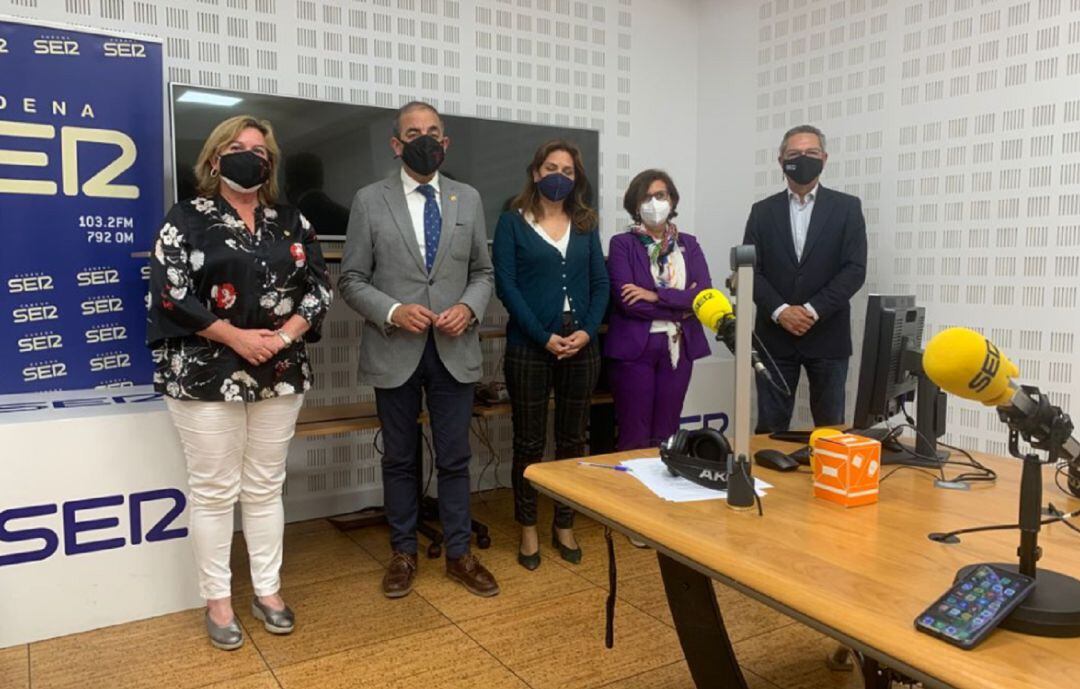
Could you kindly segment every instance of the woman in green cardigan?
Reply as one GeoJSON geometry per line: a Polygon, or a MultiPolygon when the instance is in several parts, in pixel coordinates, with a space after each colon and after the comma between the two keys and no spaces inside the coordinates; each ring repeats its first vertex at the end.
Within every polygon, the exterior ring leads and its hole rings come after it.
{"type": "MultiPolygon", "coordinates": [[[[548,402],[553,387],[555,398],[555,458],[585,456],[590,400],[600,372],[600,354],[595,337],[607,306],[609,283],[597,227],[597,212],[587,203],[592,193],[577,145],[557,139],[540,146],[527,169],[526,185],[497,223],[493,251],[497,293],[509,313],[505,372],[512,408],[513,438],[513,484],[516,520],[523,526],[518,562],[531,571],[540,565],[536,510],[537,492],[524,477],[525,468],[543,458],[546,438],[548,402]]],[[[577,564],[582,552],[573,535],[573,509],[557,503],[551,541],[564,560],[577,564]]]]}

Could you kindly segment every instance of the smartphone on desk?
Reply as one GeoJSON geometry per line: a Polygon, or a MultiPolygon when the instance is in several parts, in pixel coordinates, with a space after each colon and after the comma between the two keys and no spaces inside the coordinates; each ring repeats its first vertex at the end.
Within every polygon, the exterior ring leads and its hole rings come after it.
{"type": "Polygon", "coordinates": [[[977,566],[957,582],[939,599],[916,618],[915,625],[917,629],[966,650],[974,648],[1031,593],[1036,581],[1029,576],[984,564],[977,566]]]}

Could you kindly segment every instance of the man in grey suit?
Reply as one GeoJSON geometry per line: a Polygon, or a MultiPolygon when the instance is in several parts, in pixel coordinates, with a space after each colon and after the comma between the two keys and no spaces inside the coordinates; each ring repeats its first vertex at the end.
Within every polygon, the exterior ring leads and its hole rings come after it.
{"type": "Polygon", "coordinates": [[[494,285],[481,199],[474,188],[438,175],[449,141],[437,110],[424,102],[410,102],[398,111],[390,146],[403,163],[400,172],[357,191],[350,214],[339,289],[344,300],[365,319],[359,358],[360,379],[374,386],[384,448],[382,460],[385,510],[391,531],[392,557],[383,580],[383,594],[396,599],[411,592],[417,566],[418,477],[414,463],[418,440],[416,429],[422,397],[426,395],[438,474],[439,511],[445,537],[447,575],[478,596],[494,596],[500,591],[494,578],[470,551],[470,458],[469,431],[473,401],[473,385],[481,377],[481,352],[476,326],[484,314],[494,285]]]}

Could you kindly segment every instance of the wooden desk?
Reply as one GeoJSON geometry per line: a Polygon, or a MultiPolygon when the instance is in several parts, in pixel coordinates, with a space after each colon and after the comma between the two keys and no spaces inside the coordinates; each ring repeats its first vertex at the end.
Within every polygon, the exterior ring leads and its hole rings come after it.
{"type": "MultiPolygon", "coordinates": [[[[1080,675],[1080,640],[1025,636],[998,629],[974,651],[964,651],[914,630],[913,619],[950,586],[959,567],[979,562],[1016,561],[1018,530],[964,535],[956,546],[928,541],[927,533],[1014,521],[1018,512],[1020,460],[977,456],[998,472],[997,484],[960,492],[934,488],[931,477],[914,470],[899,471],[882,484],[879,504],[847,509],[812,497],[809,473],[779,473],[755,466],[754,473],[775,486],[763,500],[764,517],[728,509],[723,501],[674,504],[658,498],[630,474],[578,466],[572,461],[533,464],[525,476],[542,492],[619,531],[644,540],[657,550],[680,640],[698,686],[745,687],[721,621],[711,585],[705,577],[716,579],[833,637],[876,660],[933,687],[983,689],[1075,686],[1080,675]],[[701,625],[702,611],[716,614],[712,624],[701,625]]],[[[1044,527],[1039,540],[1044,552],[1041,567],[1080,578],[1080,537],[1062,524],[1044,527]]],[[[1080,502],[1054,487],[1050,468],[1046,468],[1044,498],[1065,510],[1080,508],[1080,502]]],[[[658,455],[656,450],[591,457],[590,461],[614,463],[627,458],[658,455]]],[[[774,447],[791,451],[795,446],[758,437],[751,448],[774,447]]]]}

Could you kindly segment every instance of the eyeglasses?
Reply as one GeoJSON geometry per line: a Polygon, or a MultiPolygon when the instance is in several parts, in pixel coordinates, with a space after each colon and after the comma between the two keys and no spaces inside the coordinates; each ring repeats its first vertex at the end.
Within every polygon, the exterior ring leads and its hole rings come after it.
{"type": "Polygon", "coordinates": [[[811,148],[805,150],[789,149],[785,151],[783,158],[785,160],[792,160],[800,156],[805,155],[812,158],[824,158],[824,151],[819,148],[811,148]]]}
{"type": "Polygon", "coordinates": [[[429,136],[440,142],[444,139],[441,131],[433,128],[426,133],[416,130],[409,130],[397,138],[404,143],[409,143],[423,136],[429,136]]]}
{"type": "Polygon", "coordinates": [[[651,194],[645,194],[643,202],[647,202],[651,200],[662,201],[669,201],[671,197],[667,190],[661,190],[651,194]]]}

